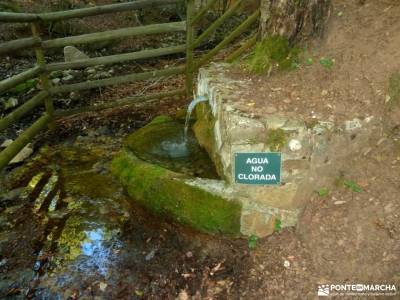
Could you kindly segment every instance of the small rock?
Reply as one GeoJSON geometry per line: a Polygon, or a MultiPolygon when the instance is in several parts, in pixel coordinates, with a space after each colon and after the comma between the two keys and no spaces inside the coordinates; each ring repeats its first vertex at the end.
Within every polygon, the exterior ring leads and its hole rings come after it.
{"type": "Polygon", "coordinates": [[[100,290],[103,292],[104,292],[107,287],[107,284],[103,282],[100,282],[99,285],[100,290]]]}
{"type": "Polygon", "coordinates": [[[6,265],[7,264],[7,260],[6,259],[2,259],[0,262],[0,267],[2,267],[6,265]]]}
{"type": "Polygon", "coordinates": [[[361,122],[358,118],[354,118],[354,119],[350,121],[346,121],[345,124],[345,129],[346,131],[350,131],[361,128],[362,126],[361,122]]]}
{"type": "Polygon", "coordinates": [[[28,144],[8,163],[11,164],[19,163],[25,160],[33,153],[33,149],[31,148],[31,144],[28,144]]]}
{"type": "Polygon", "coordinates": [[[85,71],[87,74],[92,74],[96,73],[96,69],[92,67],[87,68],[85,71]]]}
{"type": "Polygon", "coordinates": [[[290,261],[286,260],[285,260],[283,265],[284,265],[285,268],[289,268],[291,265],[290,261]]]}
{"type": "Polygon", "coordinates": [[[334,204],[335,205],[341,205],[346,203],[346,201],[338,200],[339,201],[335,201],[334,204]]]}
{"type": "Polygon", "coordinates": [[[0,146],[0,148],[5,148],[9,146],[13,141],[14,140],[8,139],[4,141],[0,146]]]}
{"type": "Polygon", "coordinates": [[[154,258],[156,253],[157,249],[154,249],[152,250],[146,255],[145,260],[148,261],[149,261],[154,258]]]}
{"type": "Polygon", "coordinates": [[[93,165],[92,169],[97,173],[103,174],[107,172],[107,168],[104,164],[104,162],[98,162],[93,165]]]}
{"type": "Polygon", "coordinates": [[[321,95],[322,96],[327,96],[329,92],[327,91],[329,90],[322,90],[321,95]]]}
{"type": "Polygon", "coordinates": [[[179,300],[189,300],[189,297],[186,291],[185,290],[181,290],[177,298],[179,300]]]}
{"type": "Polygon", "coordinates": [[[84,59],[88,59],[90,57],[75,47],[73,46],[67,46],[65,47],[64,48],[64,58],[65,62],[72,62],[84,59]]]}
{"type": "Polygon", "coordinates": [[[80,98],[80,96],[79,92],[76,92],[74,91],[69,94],[69,98],[72,100],[79,100],[80,98]]]}
{"type": "Polygon", "coordinates": [[[74,77],[70,74],[67,75],[63,77],[62,76],[62,81],[69,81],[73,79],[74,77]]]}
{"type": "Polygon", "coordinates": [[[192,258],[193,257],[193,253],[190,251],[189,250],[186,254],[187,259],[188,258],[192,258]]]}
{"type": "Polygon", "coordinates": [[[292,139],[289,143],[289,149],[292,151],[297,151],[301,149],[302,147],[302,146],[301,142],[295,139],[292,139]]]}
{"type": "Polygon", "coordinates": [[[55,85],[59,84],[61,80],[60,78],[54,78],[53,80],[52,78],[52,83],[55,85]]]}
{"type": "Polygon", "coordinates": [[[19,103],[17,98],[12,97],[10,98],[4,102],[4,109],[8,109],[16,107],[18,104],[19,103]]]}

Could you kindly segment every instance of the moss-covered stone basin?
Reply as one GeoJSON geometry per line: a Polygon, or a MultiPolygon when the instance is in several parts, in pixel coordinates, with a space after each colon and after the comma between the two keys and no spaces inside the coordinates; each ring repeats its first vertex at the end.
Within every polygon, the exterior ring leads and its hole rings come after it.
{"type": "Polygon", "coordinates": [[[138,157],[148,162],[154,163],[163,167],[177,172],[199,177],[217,179],[218,177],[213,164],[207,154],[199,145],[192,132],[188,131],[187,137],[184,136],[184,124],[167,116],[159,116],[147,125],[128,136],[124,143],[126,148],[132,151],[138,157]]]}
{"type": "MultiPolygon", "coordinates": [[[[241,203],[235,200],[199,187],[189,183],[199,173],[209,178],[215,178],[216,174],[212,164],[207,155],[197,144],[193,136],[188,136],[188,145],[183,145],[183,125],[167,117],[158,117],[149,124],[133,133],[126,139],[123,150],[112,161],[112,171],[125,188],[131,198],[152,212],[166,218],[192,227],[200,231],[210,233],[220,233],[235,236],[240,234],[241,203]],[[196,172],[197,168],[202,168],[203,172],[196,172]]],[[[211,179],[204,179],[213,182],[219,181],[211,179]]]]}

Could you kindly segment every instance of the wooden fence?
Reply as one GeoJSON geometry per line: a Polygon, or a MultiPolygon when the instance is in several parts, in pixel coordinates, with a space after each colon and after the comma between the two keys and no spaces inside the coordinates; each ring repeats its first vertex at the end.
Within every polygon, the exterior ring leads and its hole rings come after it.
{"type": "MultiPolygon", "coordinates": [[[[185,21],[126,28],[46,40],[42,40],[39,31],[39,26],[41,22],[57,21],[133,10],[169,4],[178,4],[185,0],[138,0],[133,2],[115,4],[65,11],[34,14],[0,12],[0,22],[23,23],[29,22],[31,26],[32,37],[15,40],[0,44],[0,56],[11,52],[30,48],[34,49],[36,57],[36,65],[21,73],[0,81],[0,94],[30,79],[39,77],[42,89],[33,97],[0,120],[0,132],[19,120],[40,105],[44,105],[45,113],[0,153],[0,171],[41,131],[48,127],[52,128],[55,118],[87,111],[93,111],[145,101],[178,95],[184,95],[191,97],[193,90],[193,78],[198,68],[208,62],[225,47],[257,21],[260,13],[258,9],[213,49],[199,58],[195,58],[194,51],[203,42],[226,20],[235,13],[246,0],[238,0],[206,30],[199,36],[195,37],[195,27],[218,0],[210,0],[199,11],[195,11],[194,0],[186,0],[187,13],[185,21]],[[179,74],[186,74],[185,88],[143,96],[126,98],[105,104],[61,111],[54,110],[53,103],[53,98],[55,94],[65,93],[144,80],[179,74]],[[150,34],[178,32],[186,30],[186,44],[182,45],[79,60],[73,62],[45,63],[45,50],[70,45],[79,45],[150,34]],[[148,72],[137,73],[109,78],[59,86],[53,86],[49,80],[49,73],[53,71],[84,68],[91,66],[113,64],[147,58],[158,57],[178,53],[186,53],[186,65],[148,72]]],[[[252,36],[248,41],[227,57],[227,61],[232,61],[256,42],[256,37],[252,36]]]]}

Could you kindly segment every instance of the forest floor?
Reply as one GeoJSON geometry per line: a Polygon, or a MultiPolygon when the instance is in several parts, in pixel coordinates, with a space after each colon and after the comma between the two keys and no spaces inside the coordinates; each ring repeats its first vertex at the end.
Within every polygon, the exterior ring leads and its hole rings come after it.
{"type": "MultiPolygon", "coordinates": [[[[316,299],[319,284],[365,283],[370,284],[395,284],[399,293],[400,275],[400,108],[386,105],[389,75],[400,71],[400,5],[395,1],[384,0],[368,1],[363,5],[350,0],[334,0],[332,13],[323,41],[308,49],[315,62],[312,66],[302,66],[297,70],[268,77],[252,76],[258,87],[248,91],[271,90],[273,101],[278,110],[298,106],[304,114],[311,110],[329,115],[335,106],[335,117],[372,115],[381,121],[381,127],[370,135],[370,146],[347,160],[325,195],[313,194],[302,216],[298,228],[284,229],[258,241],[255,249],[250,250],[247,240],[207,236],[151,216],[127,199],[119,185],[114,182],[107,170],[107,166],[112,157],[120,148],[125,135],[160,113],[174,115],[188,104],[185,99],[165,99],[156,107],[146,106],[139,109],[117,109],[81,117],[70,117],[59,122],[60,130],[54,135],[43,135],[34,148],[39,149],[51,139],[51,144],[38,152],[28,164],[29,172],[15,184],[11,175],[6,179],[12,192],[0,208],[0,298],[68,299],[316,299]],[[38,196],[46,181],[37,183],[40,188],[23,197],[20,188],[41,172],[48,179],[56,173],[59,178],[55,189],[63,200],[50,212],[51,203],[37,203],[38,196]],[[345,187],[337,178],[351,178],[361,189],[356,191],[345,187]],[[329,57],[335,62],[329,70],[321,69],[317,62],[322,57],[329,57]],[[276,87],[281,87],[283,92],[274,92],[276,87]],[[97,178],[93,183],[87,174],[97,178]]],[[[94,97],[112,96],[116,93],[126,95],[147,86],[126,86],[121,89],[110,88],[94,97]]],[[[157,82],[173,86],[178,82],[157,82]]],[[[265,107],[261,101],[254,106],[265,107]]]]}

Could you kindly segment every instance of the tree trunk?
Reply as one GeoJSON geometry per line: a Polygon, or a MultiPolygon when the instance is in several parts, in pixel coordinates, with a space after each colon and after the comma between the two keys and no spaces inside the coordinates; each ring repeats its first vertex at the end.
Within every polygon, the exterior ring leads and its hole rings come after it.
{"type": "Polygon", "coordinates": [[[322,36],[326,21],[330,13],[331,4],[331,0],[261,0],[261,32],[263,37],[271,35],[279,35],[287,37],[291,43],[294,43],[315,36],[322,36]]]}

